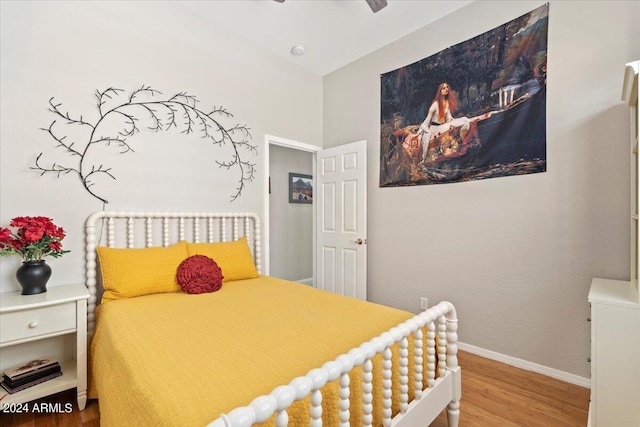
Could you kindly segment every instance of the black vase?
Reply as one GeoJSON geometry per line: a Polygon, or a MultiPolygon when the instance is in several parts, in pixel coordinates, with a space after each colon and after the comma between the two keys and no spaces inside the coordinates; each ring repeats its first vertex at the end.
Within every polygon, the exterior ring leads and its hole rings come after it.
{"type": "Polygon", "coordinates": [[[36,260],[32,261],[26,261],[16,270],[16,277],[22,288],[22,295],[31,295],[43,293],[47,291],[46,284],[50,277],[52,271],[50,266],[43,260],[36,260]]]}

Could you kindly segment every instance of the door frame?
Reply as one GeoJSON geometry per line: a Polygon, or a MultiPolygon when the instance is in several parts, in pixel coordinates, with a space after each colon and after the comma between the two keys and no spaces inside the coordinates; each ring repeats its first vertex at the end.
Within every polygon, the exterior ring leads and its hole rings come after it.
{"type": "MultiPolygon", "coordinates": [[[[274,145],[312,153],[312,167],[313,185],[315,190],[316,162],[316,153],[322,150],[322,147],[317,146],[281,137],[265,134],[265,151],[263,167],[264,173],[264,192],[264,213],[263,218],[264,222],[262,234],[264,238],[263,270],[262,274],[269,275],[270,271],[270,201],[269,188],[270,166],[270,151],[271,145],[274,145]]],[[[315,203],[314,205],[312,216],[313,273],[314,288],[316,281],[316,232],[317,228],[315,203]]]]}

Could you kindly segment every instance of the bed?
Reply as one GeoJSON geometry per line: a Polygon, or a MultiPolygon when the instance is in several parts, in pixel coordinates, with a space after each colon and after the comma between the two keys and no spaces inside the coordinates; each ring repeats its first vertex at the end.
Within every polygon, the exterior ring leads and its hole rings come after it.
{"type": "MultiPolygon", "coordinates": [[[[338,426],[359,425],[427,426],[446,408],[450,426],[458,426],[461,391],[461,370],[457,363],[457,316],[453,304],[444,301],[416,315],[412,313],[324,291],[305,285],[262,275],[260,221],[254,213],[117,212],[97,211],[86,220],[86,278],[89,291],[88,328],[90,337],[89,366],[89,398],[98,398],[103,427],[127,425],[237,427],[254,425],[277,426],[338,426]],[[201,292],[184,286],[184,266],[195,260],[216,263],[224,278],[213,291],[201,292]]],[[[202,273],[191,269],[187,279],[202,273]]]]}

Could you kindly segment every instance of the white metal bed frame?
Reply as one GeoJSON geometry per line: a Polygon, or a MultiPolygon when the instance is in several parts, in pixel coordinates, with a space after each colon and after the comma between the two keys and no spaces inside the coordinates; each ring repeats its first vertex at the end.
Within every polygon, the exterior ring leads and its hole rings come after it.
{"type": "MultiPolygon", "coordinates": [[[[363,366],[363,419],[365,427],[371,426],[373,409],[372,358],[379,353],[383,358],[383,425],[401,427],[428,426],[446,407],[449,427],[458,427],[461,392],[461,372],[457,359],[457,316],[453,304],[445,301],[438,304],[308,373],[274,389],[270,394],[257,397],[248,405],[237,408],[211,422],[208,427],[247,427],[267,420],[276,413],[276,427],[288,426],[287,408],[295,401],[311,395],[311,427],[322,426],[322,388],[326,383],[339,379],[339,411],[340,427],[349,426],[349,373],[353,368],[363,366]],[[400,412],[392,418],[392,400],[391,347],[397,342],[400,346],[400,412]],[[408,337],[413,334],[414,342],[414,394],[409,399],[409,379],[408,337]],[[426,327],[427,387],[423,389],[423,327],[426,327]]],[[[167,246],[181,240],[193,242],[210,242],[234,240],[247,235],[258,271],[261,272],[261,241],[259,216],[249,213],[120,212],[111,211],[98,211],[86,220],[86,282],[90,295],[88,303],[88,332],[91,337],[95,329],[95,311],[100,292],[96,248],[104,235],[108,247],[138,247],[167,246]],[[116,240],[116,231],[121,223],[125,225],[125,240],[116,240]],[[135,227],[141,220],[145,224],[141,229],[135,227]],[[145,245],[137,244],[142,239],[145,245]]]]}

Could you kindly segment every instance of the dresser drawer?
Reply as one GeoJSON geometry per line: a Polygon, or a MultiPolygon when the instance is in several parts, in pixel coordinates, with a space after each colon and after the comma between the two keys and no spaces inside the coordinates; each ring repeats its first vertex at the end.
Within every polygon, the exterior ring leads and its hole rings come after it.
{"type": "Polygon", "coordinates": [[[4,344],[18,339],[23,340],[28,338],[70,330],[71,331],[75,330],[76,326],[76,302],[69,303],[26,310],[1,314],[0,317],[0,344],[4,344]]]}

